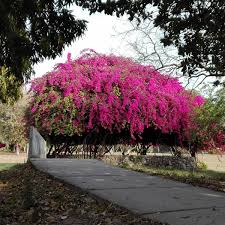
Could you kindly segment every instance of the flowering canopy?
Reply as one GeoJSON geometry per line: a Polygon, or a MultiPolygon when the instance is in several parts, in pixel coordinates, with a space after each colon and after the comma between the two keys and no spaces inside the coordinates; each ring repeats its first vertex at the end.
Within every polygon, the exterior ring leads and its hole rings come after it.
{"type": "Polygon", "coordinates": [[[94,130],[97,132],[103,129],[111,133],[119,133],[125,130],[129,132],[131,139],[134,140],[142,135],[144,130],[150,128],[159,131],[163,134],[175,133],[180,137],[186,137],[191,126],[192,126],[190,118],[194,108],[202,104],[202,97],[195,98],[182,87],[177,79],[161,74],[151,66],[146,66],[136,63],[129,59],[112,55],[107,56],[93,52],[87,52],[77,59],[72,61],[70,53],[66,62],[57,65],[55,69],[42,77],[32,81],[31,89],[34,95],[31,105],[31,118],[34,125],[43,133],[49,135],[58,135],[69,136],[86,134],[94,130]]]}

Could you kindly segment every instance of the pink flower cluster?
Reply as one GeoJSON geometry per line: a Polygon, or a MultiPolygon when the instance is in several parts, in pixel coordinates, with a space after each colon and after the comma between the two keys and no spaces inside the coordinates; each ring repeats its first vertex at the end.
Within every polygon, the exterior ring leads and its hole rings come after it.
{"type": "Polygon", "coordinates": [[[188,135],[188,131],[192,125],[190,117],[192,116],[193,109],[203,103],[200,97],[196,99],[182,87],[178,80],[161,74],[151,66],[146,66],[136,63],[129,59],[112,55],[104,55],[91,52],[87,52],[73,62],[70,53],[66,62],[57,65],[53,71],[48,73],[42,77],[32,81],[31,89],[33,93],[33,100],[31,104],[32,121],[39,129],[48,134],[55,135],[61,134],[71,136],[75,134],[81,135],[85,132],[89,132],[94,129],[103,128],[111,132],[120,132],[125,129],[128,129],[132,138],[141,135],[144,129],[151,127],[159,130],[163,133],[169,133],[174,132],[182,136],[188,135]]]}
{"type": "Polygon", "coordinates": [[[194,100],[194,104],[197,106],[201,106],[205,103],[205,99],[201,96],[196,96],[194,100]]]}

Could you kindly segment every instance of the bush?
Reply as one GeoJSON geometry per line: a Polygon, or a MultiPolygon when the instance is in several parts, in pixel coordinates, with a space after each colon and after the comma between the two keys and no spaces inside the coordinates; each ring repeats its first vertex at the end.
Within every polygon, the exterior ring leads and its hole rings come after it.
{"type": "Polygon", "coordinates": [[[203,162],[199,161],[197,163],[197,168],[201,170],[207,170],[208,168],[207,164],[203,162]]]}
{"type": "Polygon", "coordinates": [[[168,135],[168,138],[175,140],[174,134],[177,142],[188,138],[190,130],[193,124],[191,118],[194,108],[198,107],[202,100],[199,96],[196,98],[182,87],[177,79],[161,74],[151,66],[146,66],[138,64],[129,59],[112,55],[107,56],[93,52],[85,53],[76,60],[72,60],[69,53],[67,62],[57,65],[54,71],[48,73],[42,77],[32,81],[31,90],[33,93],[33,99],[30,106],[31,113],[30,118],[31,123],[44,135],[54,137],[60,136],[69,137],[77,137],[86,136],[92,133],[106,134],[101,142],[107,142],[109,134],[117,135],[120,142],[125,132],[131,144],[144,140],[149,139],[149,142],[155,141],[164,142],[163,135],[168,135]],[[145,130],[152,131],[146,133],[145,130]]]}

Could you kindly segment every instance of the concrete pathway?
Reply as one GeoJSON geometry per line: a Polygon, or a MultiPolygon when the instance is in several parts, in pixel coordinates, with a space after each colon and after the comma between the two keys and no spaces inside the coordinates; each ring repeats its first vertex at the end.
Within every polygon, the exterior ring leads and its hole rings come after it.
{"type": "Polygon", "coordinates": [[[32,161],[36,168],[52,175],[57,178],[86,190],[102,198],[110,201],[126,208],[145,217],[153,218],[159,221],[168,223],[172,225],[225,225],[225,194],[204,188],[194,187],[190,185],[177,182],[128,170],[107,165],[100,161],[94,160],[54,159],[37,159],[32,161]]]}

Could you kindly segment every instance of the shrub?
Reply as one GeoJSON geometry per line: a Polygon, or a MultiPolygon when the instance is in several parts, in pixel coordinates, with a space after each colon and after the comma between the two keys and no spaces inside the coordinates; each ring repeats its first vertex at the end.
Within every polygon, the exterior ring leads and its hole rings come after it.
{"type": "Polygon", "coordinates": [[[92,132],[118,135],[124,132],[129,135],[131,142],[140,141],[147,135],[147,139],[154,136],[154,132],[159,136],[174,134],[180,141],[188,138],[189,132],[193,125],[191,119],[194,109],[202,104],[202,97],[196,98],[182,87],[178,80],[167,75],[160,74],[156,69],[151,66],[147,66],[136,63],[129,59],[112,55],[104,55],[92,52],[85,52],[77,60],[71,60],[70,53],[66,62],[57,65],[53,71],[48,73],[42,77],[32,81],[31,88],[33,95],[30,108],[31,112],[30,119],[33,125],[37,127],[42,134],[49,136],[56,136],[77,137],[86,135],[92,132]],[[151,130],[152,132],[144,134],[146,130],[151,130]]]}

